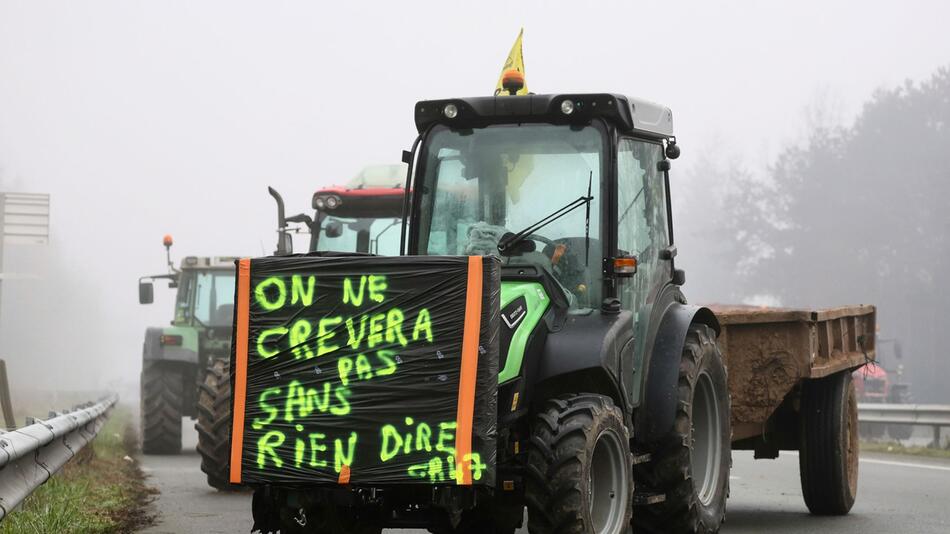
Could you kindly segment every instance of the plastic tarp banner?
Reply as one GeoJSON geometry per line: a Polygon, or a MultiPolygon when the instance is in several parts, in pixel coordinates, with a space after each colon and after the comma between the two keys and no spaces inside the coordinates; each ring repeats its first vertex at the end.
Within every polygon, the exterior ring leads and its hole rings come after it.
{"type": "Polygon", "coordinates": [[[477,256],[463,257],[287,256],[239,260],[232,355],[233,407],[230,477],[232,483],[303,485],[472,484],[495,485],[500,267],[496,258],[477,256]]]}

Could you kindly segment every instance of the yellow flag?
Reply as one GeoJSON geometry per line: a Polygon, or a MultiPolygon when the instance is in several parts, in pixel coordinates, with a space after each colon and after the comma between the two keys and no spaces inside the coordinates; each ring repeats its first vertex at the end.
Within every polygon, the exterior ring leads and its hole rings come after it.
{"type": "MultiPolygon", "coordinates": [[[[521,73],[522,77],[526,76],[522,50],[522,46],[523,28],[522,28],[505,62],[498,80],[494,95],[508,94],[503,85],[505,73],[511,70],[515,70],[521,73]]],[[[528,94],[528,88],[525,80],[522,88],[517,91],[516,95],[524,95],[528,94]]]]}

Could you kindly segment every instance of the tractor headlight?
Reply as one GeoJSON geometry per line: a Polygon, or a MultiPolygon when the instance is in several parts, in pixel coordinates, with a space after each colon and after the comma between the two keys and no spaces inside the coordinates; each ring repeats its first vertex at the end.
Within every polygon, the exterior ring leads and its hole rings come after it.
{"type": "Polygon", "coordinates": [[[325,201],[324,197],[318,197],[314,199],[314,207],[319,210],[321,210],[325,209],[326,205],[326,201],[325,201]]]}
{"type": "Polygon", "coordinates": [[[458,114],[458,109],[455,104],[449,103],[443,109],[443,113],[446,118],[450,119],[454,119],[458,114]]]}
{"type": "Polygon", "coordinates": [[[342,202],[339,196],[332,195],[327,197],[325,202],[327,210],[333,210],[340,206],[342,202]]]}

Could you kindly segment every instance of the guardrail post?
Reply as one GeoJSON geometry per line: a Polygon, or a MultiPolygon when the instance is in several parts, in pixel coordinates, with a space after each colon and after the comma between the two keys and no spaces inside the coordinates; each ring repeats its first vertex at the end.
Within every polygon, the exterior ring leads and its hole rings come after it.
{"type": "Polygon", "coordinates": [[[932,447],[937,449],[941,448],[942,444],[941,437],[941,425],[933,425],[933,440],[932,447]]]}
{"type": "Polygon", "coordinates": [[[0,358],[0,407],[2,410],[6,430],[12,430],[16,428],[16,424],[13,412],[5,361],[0,358]]]}

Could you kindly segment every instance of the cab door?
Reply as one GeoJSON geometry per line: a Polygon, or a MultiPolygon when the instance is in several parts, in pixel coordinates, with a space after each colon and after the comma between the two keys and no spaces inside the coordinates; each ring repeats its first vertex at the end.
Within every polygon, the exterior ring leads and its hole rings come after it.
{"type": "Polygon", "coordinates": [[[620,279],[618,290],[622,308],[632,312],[634,323],[634,359],[623,362],[623,379],[628,393],[634,399],[638,398],[640,381],[632,379],[643,357],[653,304],[659,292],[671,279],[670,261],[660,260],[660,252],[671,245],[667,201],[665,174],[658,169],[658,163],[664,159],[664,149],[660,143],[624,137],[620,139],[617,154],[617,255],[632,255],[638,259],[638,271],[633,277],[620,279]]]}

